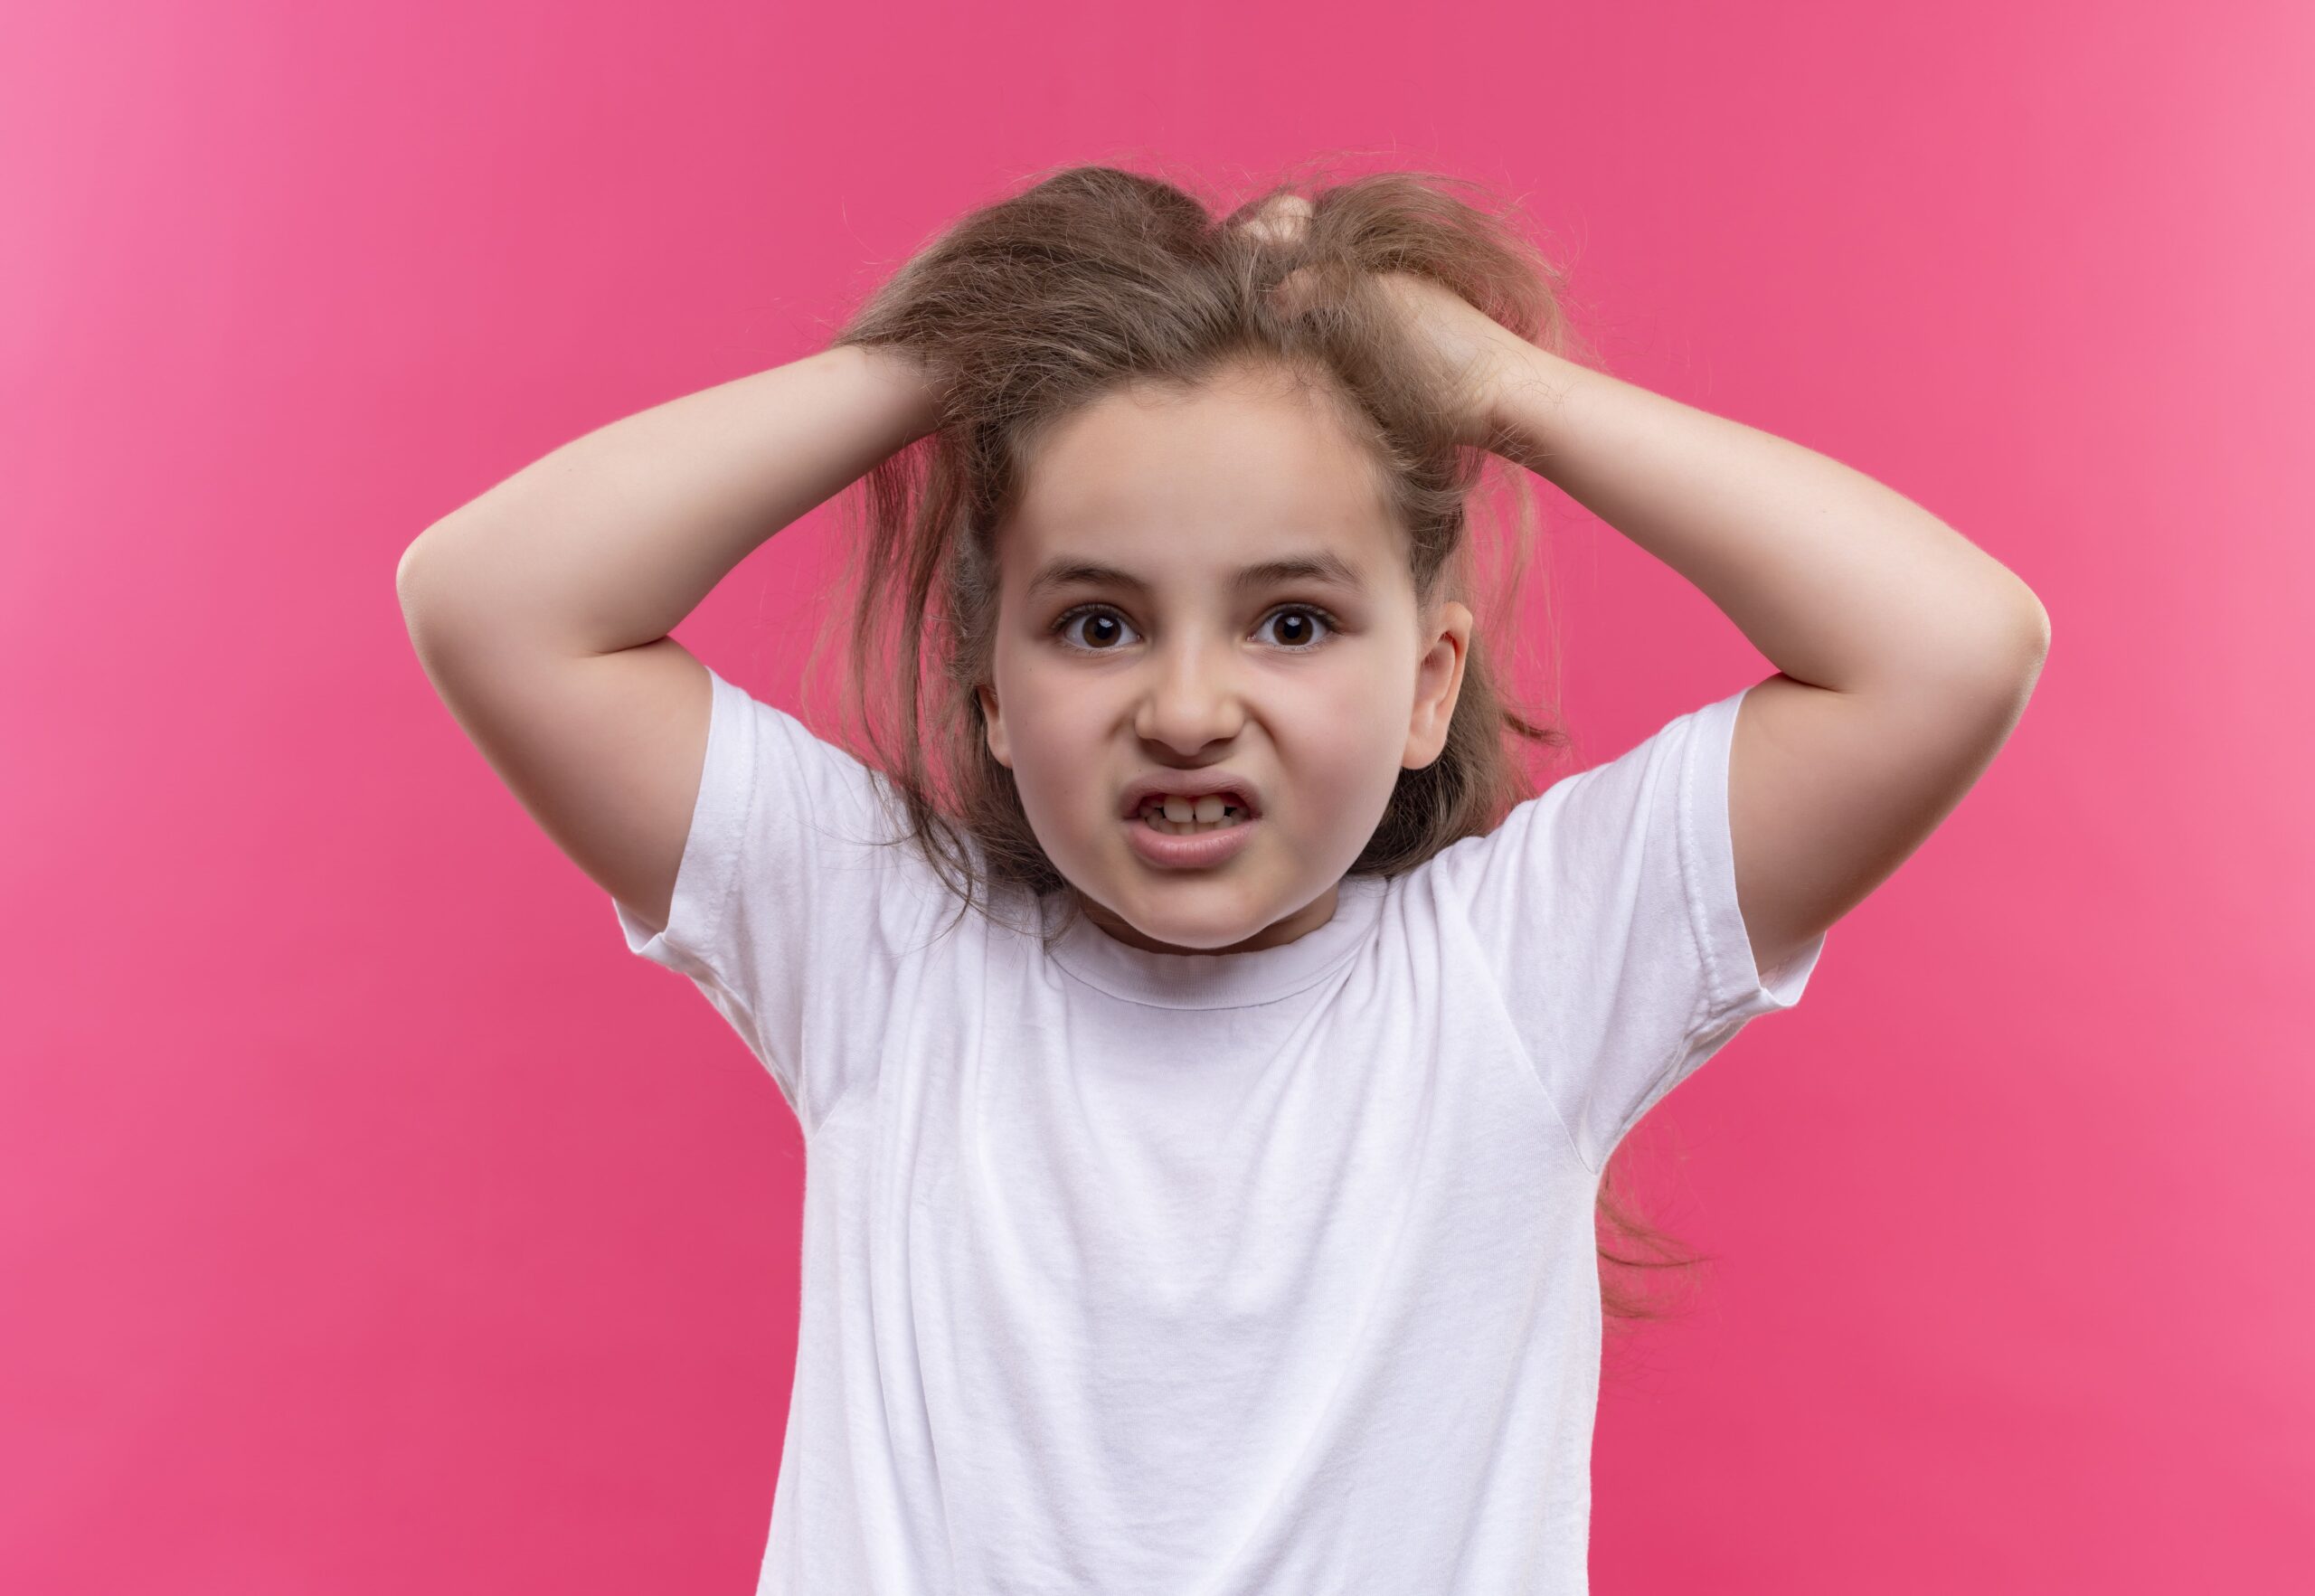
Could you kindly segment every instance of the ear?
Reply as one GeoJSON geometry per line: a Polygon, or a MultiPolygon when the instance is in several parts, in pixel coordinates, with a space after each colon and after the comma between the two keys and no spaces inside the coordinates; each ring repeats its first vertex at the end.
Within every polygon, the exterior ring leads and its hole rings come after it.
{"type": "Polygon", "coordinates": [[[988,747],[993,757],[1007,769],[1011,768],[1008,744],[993,687],[987,684],[980,684],[976,688],[986,723],[988,747]]]}
{"type": "Polygon", "coordinates": [[[1423,769],[1437,760],[1442,752],[1461,685],[1474,617],[1466,606],[1450,600],[1440,607],[1428,633],[1430,643],[1417,667],[1416,694],[1403,764],[1405,769],[1423,769]]]}

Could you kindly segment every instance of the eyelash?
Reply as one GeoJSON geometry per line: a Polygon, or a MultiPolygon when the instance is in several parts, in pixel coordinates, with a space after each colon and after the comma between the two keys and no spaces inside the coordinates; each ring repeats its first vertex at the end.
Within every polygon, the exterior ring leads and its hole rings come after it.
{"type": "MultiPolygon", "coordinates": [[[[1345,630],[1335,616],[1321,607],[1309,603],[1298,602],[1281,606],[1264,616],[1265,622],[1280,615],[1299,611],[1318,618],[1328,629],[1328,639],[1345,630]]],[[[1076,619],[1102,611],[1119,613],[1112,605],[1094,602],[1075,606],[1056,618],[1049,630],[1054,637],[1060,637],[1076,619]]],[[[1291,654],[1313,653],[1323,647],[1326,637],[1318,642],[1300,646],[1281,646],[1282,651],[1291,654]]],[[[1089,655],[1120,651],[1117,648],[1093,648],[1069,642],[1063,637],[1063,647],[1089,655]]]]}

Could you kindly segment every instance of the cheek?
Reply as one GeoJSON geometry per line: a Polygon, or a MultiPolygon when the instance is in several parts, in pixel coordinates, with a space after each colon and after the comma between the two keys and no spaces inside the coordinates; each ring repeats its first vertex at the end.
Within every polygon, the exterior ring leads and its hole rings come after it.
{"type": "Polygon", "coordinates": [[[1038,824],[1071,824],[1090,799],[1086,788],[1101,767],[1095,760],[1100,736],[1098,713],[1088,694],[1066,692],[1066,685],[1040,682],[1033,672],[1016,681],[1005,720],[1014,757],[1014,775],[1025,808],[1038,824]]]}
{"type": "Polygon", "coordinates": [[[1309,735],[1298,735],[1282,752],[1303,792],[1325,796],[1351,817],[1380,810],[1396,784],[1404,751],[1411,703],[1403,682],[1371,670],[1346,673],[1310,684],[1311,694],[1293,719],[1298,727],[1309,728],[1309,735]]]}

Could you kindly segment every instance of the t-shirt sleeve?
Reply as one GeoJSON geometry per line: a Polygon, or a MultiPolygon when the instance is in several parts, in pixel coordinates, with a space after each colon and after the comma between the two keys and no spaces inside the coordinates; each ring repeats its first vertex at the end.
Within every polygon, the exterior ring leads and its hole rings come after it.
{"type": "Polygon", "coordinates": [[[1639,1118],[1757,1016],[1796,1006],[1824,949],[1821,933],[1772,972],[1757,970],[1736,894],[1728,801],[1729,757],[1738,709],[1748,688],[1676,718],[1620,758],[1562,779],[1514,809],[1493,833],[1457,844],[1433,859],[1442,914],[1460,914],[1474,937],[1473,954],[1494,984],[1583,1159],[1595,1174],[1639,1118]]]}
{"type": "Polygon", "coordinates": [[[626,905],[612,900],[629,951],[687,977],[736,1030],[773,1078],[808,1136],[844,1095],[872,1073],[903,960],[937,929],[933,896],[939,880],[905,833],[902,810],[885,777],[775,707],[710,671],[713,705],[703,771],[665,929],[656,933],[626,905]]]}

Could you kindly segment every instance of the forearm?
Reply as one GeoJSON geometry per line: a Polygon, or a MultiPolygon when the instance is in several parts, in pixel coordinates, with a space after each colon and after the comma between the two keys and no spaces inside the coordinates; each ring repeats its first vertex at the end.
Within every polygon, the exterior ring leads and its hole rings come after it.
{"type": "Polygon", "coordinates": [[[1923,508],[1867,476],[1803,446],[1679,402],[1527,345],[1498,391],[1498,418],[1517,442],[1506,455],[1535,470],[1698,587],[1785,675],[1837,691],[2019,667],[2046,646],[2046,616],[2023,581],[1923,508]]]}
{"type": "Polygon", "coordinates": [[[665,637],[749,552],[936,424],[937,399],[913,365],[889,351],[840,346],[687,395],[613,422],[555,449],[427,528],[405,552],[396,582],[411,623],[523,631],[549,646],[585,653],[608,653],[665,637]]]}

